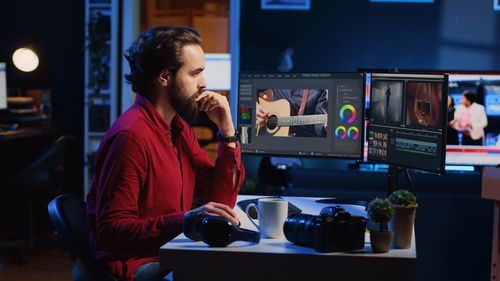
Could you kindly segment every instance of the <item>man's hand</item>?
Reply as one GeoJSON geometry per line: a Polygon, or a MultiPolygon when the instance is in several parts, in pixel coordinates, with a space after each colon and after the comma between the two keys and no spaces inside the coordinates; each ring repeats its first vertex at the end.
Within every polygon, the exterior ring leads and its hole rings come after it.
{"type": "Polygon", "coordinates": [[[228,206],[224,204],[213,202],[211,202],[192,210],[186,213],[186,215],[191,212],[201,212],[208,215],[217,216],[223,217],[227,219],[234,225],[239,225],[240,223],[238,219],[237,218],[236,212],[233,210],[228,206]]]}
{"type": "Polygon", "coordinates": [[[269,119],[270,115],[270,113],[266,110],[263,108],[257,103],[256,106],[257,110],[256,111],[256,124],[260,126],[261,127],[266,127],[267,125],[267,120],[269,119]]]}
{"type": "Polygon", "coordinates": [[[206,112],[210,120],[216,124],[221,132],[226,136],[232,136],[235,134],[235,130],[231,115],[230,109],[228,101],[226,97],[218,93],[209,91],[205,91],[194,100],[198,103],[198,107],[200,111],[206,112]]]}

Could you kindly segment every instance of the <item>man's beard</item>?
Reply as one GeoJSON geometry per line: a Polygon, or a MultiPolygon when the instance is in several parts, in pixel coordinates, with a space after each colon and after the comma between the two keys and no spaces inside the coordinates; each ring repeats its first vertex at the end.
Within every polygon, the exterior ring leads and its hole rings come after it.
{"type": "Polygon", "coordinates": [[[199,115],[198,102],[194,100],[203,92],[203,90],[199,90],[195,93],[190,96],[191,97],[186,96],[179,84],[176,80],[173,85],[171,84],[169,91],[170,102],[176,111],[179,116],[184,120],[190,124],[194,124],[198,122],[199,118],[200,113],[199,115]]]}

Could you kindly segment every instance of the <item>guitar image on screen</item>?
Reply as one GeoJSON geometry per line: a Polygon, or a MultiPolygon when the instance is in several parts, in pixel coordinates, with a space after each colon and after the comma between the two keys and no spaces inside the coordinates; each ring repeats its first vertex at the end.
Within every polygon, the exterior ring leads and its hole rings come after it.
{"type": "Polygon", "coordinates": [[[281,99],[271,102],[259,97],[259,105],[271,114],[269,118],[268,118],[266,126],[261,126],[257,123],[256,130],[256,136],[280,136],[285,137],[289,136],[289,126],[298,126],[320,124],[326,123],[327,119],[327,114],[308,115],[300,116],[290,116],[290,103],[285,99],[281,99]]]}

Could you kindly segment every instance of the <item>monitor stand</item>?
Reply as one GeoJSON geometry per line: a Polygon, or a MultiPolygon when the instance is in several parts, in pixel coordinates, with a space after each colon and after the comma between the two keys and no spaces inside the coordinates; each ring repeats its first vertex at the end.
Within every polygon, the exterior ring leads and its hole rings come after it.
{"type": "Polygon", "coordinates": [[[415,194],[415,188],[409,173],[408,169],[396,166],[390,165],[389,166],[388,170],[387,185],[387,198],[393,192],[399,189],[399,177],[400,175],[404,175],[406,179],[406,182],[408,186],[406,189],[408,189],[411,193],[415,194]]]}
{"type": "Polygon", "coordinates": [[[399,181],[399,175],[403,173],[403,172],[402,168],[395,166],[391,165],[390,164],[388,168],[387,183],[387,197],[393,192],[398,189],[399,181]]]}

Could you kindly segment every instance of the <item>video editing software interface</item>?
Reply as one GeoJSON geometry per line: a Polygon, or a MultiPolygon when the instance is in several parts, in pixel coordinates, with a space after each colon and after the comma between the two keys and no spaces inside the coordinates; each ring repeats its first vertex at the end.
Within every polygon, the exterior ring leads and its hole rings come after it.
{"type": "Polygon", "coordinates": [[[367,130],[368,148],[368,161],[381,162],[403,167],[417,169],[437,173],[444,173],[446,125],[447,100],[448,88],[448,76],[444,74],[400,74],[372,73],[371,80],[369,125],[367,130]]]}
{"type": "Polygon", "coordinates": [[[239,102],[238,127],[240,135],[242,152],[260,154],[302,156],[347,158],[356,159],[362,158],[364,114],[364,104],[363,75],[359,73],[245,73],[241,72],[239,78],[239,102]]]}

